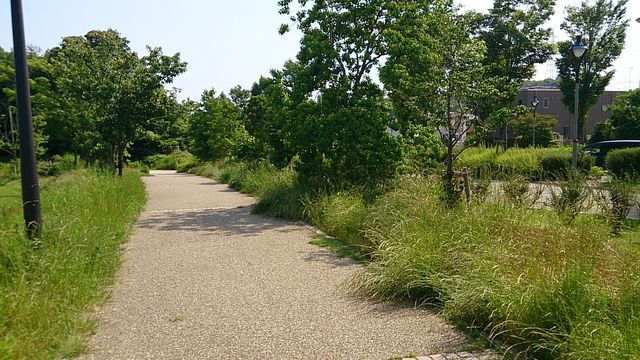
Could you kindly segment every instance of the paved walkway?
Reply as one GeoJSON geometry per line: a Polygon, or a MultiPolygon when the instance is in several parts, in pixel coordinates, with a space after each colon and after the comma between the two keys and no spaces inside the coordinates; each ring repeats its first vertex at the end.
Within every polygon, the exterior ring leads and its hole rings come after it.
{"type": "Polygon", "coordinates": [[[360,265],[310,244],[313,232],[297,224],[250,214],[252,199],[206,178],[169,172],[154,172],[155,176],[144,178],[149,198],[146,208],[125,247],[124,260],[109,302],[98,311],[99,325],[90,345],[90,352],[83,357],[93,359],[384,359],[458,351],[469,343],[469,339],[429,311],[408,306],[366,302],[353,296],[342,285],[362,269],[360,265]]]}

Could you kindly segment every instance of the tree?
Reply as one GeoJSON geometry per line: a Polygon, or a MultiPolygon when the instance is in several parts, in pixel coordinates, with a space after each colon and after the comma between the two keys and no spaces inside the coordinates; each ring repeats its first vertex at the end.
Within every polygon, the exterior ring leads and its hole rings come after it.
{"type": "MultiPolygon", "coordinates": [[[[43,155],[47,150],[46,146],[48,138],[47,129],[49,122],[53,122],[56,116],[60,117],[58,99],[53,90],[53,83],[50,66],[38,52],[38,48],[28,48],[29,78],[30,84],[35,144],[38,155],[43,155]]],[[[17,116],[15,82],[15,74],[13,54],[0,49],[0,153],[11,156],[16,172],[19,155],[18,120],[17,116]]]]}
{"type": "Polygon", "coordinates": [[[636,89],[620,96],[615,99],[613,105],[608,108],[611,113],[611,119],[597,125],[591,141],[594,142],[606,140],[615,140],[640,139],[640,89],[636,89]]]}
{"type": "Polygon", "coordinates": [[[578,133],[579,140],[584,137],[584,126],[588,111],[597,101],[614,75],[614,70],[610,70],[614,60],[620,55],[624,46],[628,21],[625,17],[627,0],[595,0],[592,6],[589,1],[583,1],[580,7],[567,6],[567,16],[561,26],[573,40],[576,35],[582,35],[588,49],[580,60],[576,59],[571,50],[572,40],[563,41],[558,44],[560,51],[560,57],[556,63],[559,72],[562,101],[570,112],[575,115],[575,99],[576,75],[580,75],[578,133]]]}
{"type": "Polygon", "coordinates": [[[240,121],[241,110],[223,93],[216,96],[215,89],[204,91],[200,103],[191,116],[189,122],[188,134],[190,139],[190,148],[194,155],[204,160],[218,160],[232,155],[234,150],[243,138],[245,131],[240,121]]]}
{"type": "Polygon", "coordinates": [[[79,113],[87,114],[90,122],[75,130],[81,132],[86,128],[96,131],[89,134],[98,137],[93,140],[94,147],[105,148],[121,176],[123,163],[127,149],[145,127],[153,121],[166,116],[167,111],[164,85],[171,83],[173,78],[186,70],[186,63],[180,61],[179,53],[172,56],[164,56],[161,49],[147,47],[148,55],[141,58],[129,48],[128,40],[112,29],[105,31],[90,31],[83,37],[65,37],[60,46],[49,51],[50,57],[60,73],[60,88],[79,113]]]}
{"type": "Polygon", "coordinates": [[[158,97],[157,101],[159,106],[165,110],[163,116],[156,118],[151,121],[137,134],[135,139],[131,144],[129,151],[132,160],[140,160],[151,155],[158,154],[168,154],[172,152],[186,149],[186,134],[188,118],[190,114],[191,104],[187,101],[180,103],[178,102],[175,91],[163,91],[156,94],[158,97]]]}
{"type": "Polygon", "coordinates": [[[487,76],[493,79],[497,91],[481,99],[475,115],[482,119],[487,125],[482,134],[474,134],[477,139],[484,137],[485,142],[494,142],[497,136],[500,140],[497,144],[503,143],[505,151],[508,146],[507,131],[509,122],[517,117],[521,111],[510,108],[520,89],[535,73],[535,65],[543,63],[549,59],[554,50],[553,44],[550,43],[551,29],[544,26],[553,14],[555,2],[551,0],[494,0],[493,6],[487,14],[474,15],[477,28],[476,32],[484,42],[487,48],[486,54],[483,62],[487,76]]]}
{"type": "Polygon", "coordinates": [[[535,121],[535,129],[534,126],[533,115],[529,110],[528,112],[517,117],[509,123],[515,137],[515,142],[517,146],[522,148],[532,146],[533,144],[533,134],[535,130],[535,146],[546,147],[550,146],[554,138],[553,129],[559,120],[555,116],[542,114],[537,114],[535,121]]]}
{"type": "MultiPolygon", "coordinates": [[[[401,155],[400,146],[385,130],[393,120],[385,103],[382,90],[370,77],[370,73],[386,53],[382,33],[391,25],[391,19],[387,16],[388,6],[394,2],[382,0],[351,1],[347,0],[328,1],[318,0],[312,1],[298,0],[301,9],[292,18],[303,34],[294,77],[292,128],[294,148],[300,160],[296,165],[302,181],[314,183],[321,186],[370,185],[382,182],[393,176],[401,155]]],[[[292,0],[280,0],[281,13],[289,14],[292,0]]],[[[288,27],[283,25],[282,30],[286,31],[288,27]]]]}
{"type": "Polygon", "coordinates": [[[400,109],[415,123],[429,125],[438,129],[446,149],[445,162],[445,171],[443,184],[446,205],[453,206],[458,202],[459,194],[456,188],[454,169],[455,161],[464,147],[464,139],[474,123],[477,129],[481,124],[475,114],[482,98],[495,93],[492,79],[488,77],[484,63],[486,48],[482,39],[472,36],[473,19],[469,16],[459,14],[450,0],[406,2],[399,10],[397,25],[385,33],[389,47],[389,59],[381,71],[381,77],[396,107],[400,109]]]}
{"type": "Polygon", "coordinates": [[[251,92],[247,89],[243,89],[240,85],[238,85],[229,90],[229,95],[231,100],[236,106],[242,110],[246,108],[251,96],[251,92]]]}
{"type": "Polygon", "coordinates": [[[258,82],[252,85],[251,96],[244,113],[246,130],[255,138],[258,151],[262,157],[267,158],[278,167],[287,166],[293,157],[293,152],[291,148],[291,139],[288,128],[291,103],[289,94],[281,82],[282,73],[278,71],[271,71],[272,77],[261,77],[258,82]]]}
{"type": "Polygon", "coordinates": [[[496,110],[510,105],[515,99],[524,82],[535,75],[535,65],[543,63],[549,59],[553,52],[553,46],[549,41],[551,34],[551,29],[544,26],[553,14],[555,2],[551,0],[494,0],[493,6],[487,15],[481,15],[478,33],[486,45],[487,50],[483,62],[487,76],[494,79],[498,88],[500,97],[492,96],[486,98],[479,110],[478,116],[485,120],[496,110]]]}
{"type": "Polygon", "coordinates": [[[540,80],[528,80],[523,83],[522,88],[542,87],[553,88],[559,88],[559,81],[558,79],[554,79],[546,78],[548,79],[540,80]]]}

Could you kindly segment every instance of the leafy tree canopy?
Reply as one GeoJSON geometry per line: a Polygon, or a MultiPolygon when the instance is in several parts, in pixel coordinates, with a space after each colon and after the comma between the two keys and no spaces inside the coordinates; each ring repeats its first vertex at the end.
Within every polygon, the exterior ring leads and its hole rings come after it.
{"type": "Polygon", "coordinates": [[[86,143],[93,143],[93,150],[106,147],[121,174],[124,156],[128,147],[151,122],[167,115],[167,93],[163,86],[170,83],[174,77],[186,70],[186,63],[180,61],[179,53],[172,56],[163,55],[161,48],[147,47],[148,55],[140,57],[129,48],[128,40],[112,29],[104,31],[90,31],[84,37],[76,36],[64,38],[60,46],[49,50],[48,55],[56,68],[59,88],[78,113],[87,115],[84,122],[75,128],[76,136],[86,143]]]}
{"type": "Polygon", "coordinates": [[[611,119],[597,125],[591,140],[593,142],[608,140],[617,140],[640,139],[640,89],[636,89],[625,94],[615,98],[613,105],[608,108],[611,113],[611,119]]]}
{"type": "Polygon", "coordinates": [[[568,34],[572,40],[564,41],[559,43],[560,57],[556,63],[559,72],[562,101],[570,112],[574,115],[576,78],[580,76],[580,101],[578,105],[579,116],[578,123],[579,139],[582,137],[586,116],[589,108],[596,103],[615,73],[610,67],[623,50],[629,21],[625,17],[627,0],[596,0],[592,3],[588,1],[583,1],[580,6],[568,6],[566,19],[561,26],[568,34]],[[577,60],[570,49],[577,34],[583,36],[583,42],[589,47],[581,59],[577,60]]]}

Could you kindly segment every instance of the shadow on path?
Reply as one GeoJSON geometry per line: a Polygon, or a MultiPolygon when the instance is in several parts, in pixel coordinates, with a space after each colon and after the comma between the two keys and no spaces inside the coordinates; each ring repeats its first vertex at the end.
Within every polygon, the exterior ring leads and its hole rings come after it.
{"type": "Polygon", "coordinates": [[[334,267],[343,267],[352,266],[357,263],[356,261],[339,255],[337,253],[327,249],[319,249],[312,251],[304,253],[307,255],[303,259],[308,262],[319,262],[330,265],[334,267]]]}
{"type": "Polygon", "coordinates": [[[287,222],[250,214],[249,208],[245,207],[227,209],[213,209],[171,212],[149,213],[136,223],[136,228],[153,230],[162,232],[185,231],[208,235],[222,235],[227,236],[232,235],[249,236],[264,236],[264,231],[272,231],[282,233],[289,233],[301,230],[287,222]]]}

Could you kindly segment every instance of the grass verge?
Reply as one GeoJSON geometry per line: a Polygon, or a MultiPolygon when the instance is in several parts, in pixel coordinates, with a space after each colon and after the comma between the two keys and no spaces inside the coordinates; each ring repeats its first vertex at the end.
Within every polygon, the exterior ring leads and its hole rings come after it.
{"type": "Polygon", "coordinates": [[[120,261],[120,247],[128,234],[132,223],[139,214],[145,199],[144,187],[137,172],[129,171],[121,179],[89,169],[65,173],[42,190],[43,232],[40,240],[35,244],[24,237],[18,183],[10,183],[0,188],[0,193],[10,197],[11,201],[3,202],[0,225],[0,359],[71,357],[85,351],[87,337],[94,327],[92,316],[93,307],[105,298],[105,288],[112,282],[120,261]]]}

